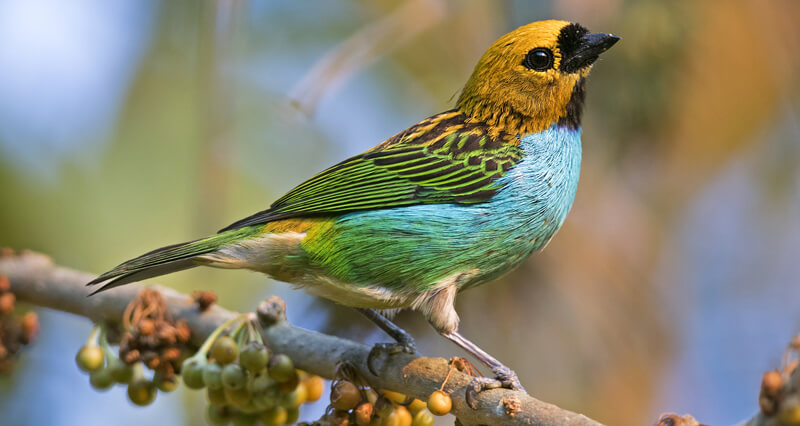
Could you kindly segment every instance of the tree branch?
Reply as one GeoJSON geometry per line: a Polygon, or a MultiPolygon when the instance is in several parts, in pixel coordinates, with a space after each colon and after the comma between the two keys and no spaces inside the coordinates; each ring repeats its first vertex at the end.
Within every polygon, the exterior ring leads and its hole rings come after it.
{"type": "MultiPolygon", "coordinates": [[[[298,368],[328,378],[332,378],[340,361],[349,361],[373,387],[380,389],[388,389],[424,400],[434,391],[438,390],[448,371],[448,364],[445,359],[420,357],[415,355],[401,354],[389,357],[377,362],[378,376],[371,375],[365,366],[370,347],[359,343],[298,328],[282,321],[264,330],[272,348],[291,357],[298,368]]],[[[12,291],[18,299],[37,305],[80,315],[95,321],[119,322],[125,308],[143,287],[137,283],[86,298],[89,291],[84,285],[96,276],[55,265],[47,256],[31,252],[15,254],[7,250],[0,257],[0,275],[8,276],[12,291]]],[[[465,404],[465,390],[472,377],[454,370],[444,389],[451,394],[453,402],[452,412],[463,425],[600,425],[594,420],[538,400],[522,393],[501,389],[482,392],[478,398],[478,409],[474,410],[465,404]]],[[[192,332],[193,343],[198,345],[221,324],[238,314],[215,305],[201,313],[191,297],[167,288],[155,287],[161,292],[174,318],[186,320],[192,332]]]]}

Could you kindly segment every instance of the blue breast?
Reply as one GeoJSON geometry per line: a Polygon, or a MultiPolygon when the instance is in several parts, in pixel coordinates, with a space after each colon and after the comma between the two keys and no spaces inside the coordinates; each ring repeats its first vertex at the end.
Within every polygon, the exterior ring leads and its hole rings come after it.
{"type": "Polygon", "coordinates": [[[575,130],[556,127],[521,138],[521,147],[524,152],[523,160],[498,181],[503,187],[487,202],[470,205],[441,204],[425,205],[351,213],[341,216],[326,237],[334,240],[329,247],[335,247],[335,253],[327,252],[326,257],[336,256],[339,261],[325,263],[341,265],[340,270],[328,271],[339,279],[355,284],[378,285],[393,289],[424,291],[439,280],[459,272],[472,271],[469,280],[459,284],[463,287],[476,285],[493,279],[515,267],[534,251],[544,246],[562,224],[573,202],[578,182],[581,157],[580,129],[575,130]]]}

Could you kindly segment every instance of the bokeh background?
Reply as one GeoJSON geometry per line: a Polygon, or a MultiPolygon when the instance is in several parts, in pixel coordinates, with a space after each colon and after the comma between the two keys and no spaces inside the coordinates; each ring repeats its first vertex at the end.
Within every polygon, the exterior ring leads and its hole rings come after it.
{"type": "MultiPolygon", "coordinates": [[[[709,424],[731,424],[755,414],[761,373],[779,365],[783,349],[800,327],[800,224],[800,2],[775,0],[674,1],[640,0],[487,0],[215,1],[1,0],[0,17],[0,245],[42,251],[64,265],[97,273],[154,247],[200,237],[264,207],[281,194],[322,168],[374,145],[420,119],[450,107],[481,53],[499,36],[530,21],[554,17],[581,22],[592,30],[619,33],[623,40],[601,58],[590,79],[584,126],[584,160],[578,196],[563,229],[546,249],[500,281],[463,293],[458,300],[463,333],[515,369],[532,395],[614,425],[650,424],[663,412],[689,413],[709,424]]],[[[42,332],[11,375],[0,378],[1,423],[17,425],[202,424],[204,399],[201,392],[183,391],[161,396],[148,408],[133,408],[121,388],[96,394],[74,364],[73,356],[90,331],[87,319],[41,310],[42,332]]],[[[249,311],[267,295],[278,294],[287,299],[289,319],[297,325],[369,342],[387,339],[358,315],[253,273],[206,270],[187,271],[158,281],[181,290],[211,289],[226,308],[249,311]]],[[[421,353],[443,356],[463,355],[435,334],[418,315],[405,312],[397,320],[416,336],[421,353]]],[[[301,412],[301,420],[314,420],[324,407],[323,403],[301,412]]]]}

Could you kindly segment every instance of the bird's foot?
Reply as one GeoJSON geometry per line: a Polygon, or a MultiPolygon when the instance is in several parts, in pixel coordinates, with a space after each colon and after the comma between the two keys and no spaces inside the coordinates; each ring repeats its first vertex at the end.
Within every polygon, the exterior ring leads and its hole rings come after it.
{"type": "Polygon", "coordinates": [[[478,409],[476,397],[480,392],[491,389],[504,388],[521,392],[527,393],[521,384],[516,373],[508,367],[502,365],[492,370],[497,378],[481,377],[476,377],[468,384],[466,392],[466,403],[473,409],[478,409]]]}
{"type": "Polygon", "coordinates": [[[395,343],[378,343],[373,346],[368,355],[367,360],[367,366],[371,374],[378,376],[376,370],[373,364],[375,359],[384,354],[389,356],[401,353],[405,353],[412,354],[416,353],[415,341],[409,336],[395,343]]]}

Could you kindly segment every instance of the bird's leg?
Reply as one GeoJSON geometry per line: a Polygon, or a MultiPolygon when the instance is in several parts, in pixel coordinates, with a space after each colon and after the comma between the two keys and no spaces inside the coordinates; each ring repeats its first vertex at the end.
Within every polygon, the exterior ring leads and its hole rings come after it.
{"type": "Polygon", "coordinates": [[[466,398],[468,405],[474,409],[477,408],[474,397],[478,393],[484,390],[499,388],[501,387],[523,392],[526,392],[522,386],[515,372],[501,363],[496,359],[475,344],[465,338],[456,331],[442,332],[443,336],[457,345],[488,367],[495,374],[496,378],[480,377],[475,377],[469,385],[466,394],[466,398]]]}
{"type": "Polygon", "coordinates": [[[367,358],[367,367],[373,375],[377,375],[373,365],[373,360],[381,353],[385,353],[390,355],[403,352],[412,354],[416,352],[415,343],[412,337],[405,331],[393,323],[385,317],[373,309],[360,308],[356,308],[359,312],[372,321],[391,337],[396,340],[396,343],[378,343],[373,346],[367,358]]]}

